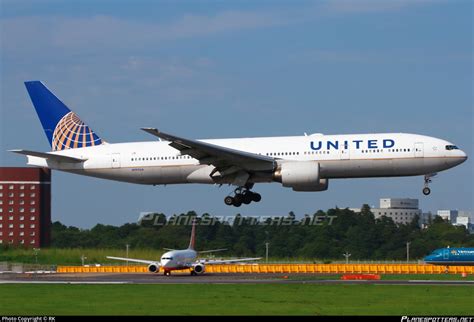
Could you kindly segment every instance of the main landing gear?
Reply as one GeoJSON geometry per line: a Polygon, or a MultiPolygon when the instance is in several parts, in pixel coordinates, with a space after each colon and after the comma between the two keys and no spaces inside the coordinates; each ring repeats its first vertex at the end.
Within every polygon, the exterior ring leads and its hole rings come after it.
{"type": "Polygon", "coordinates": [[[428,187],[429,183],[431,183],[432,182],[431,177],[435,176],[438,173],[434,173],[432,174],[428,174],[424,176],[424,187],[422,191],[424,195],[429,195],[431,193],[431,189],[428,187]]]}
{"type": "Polygon", "coordinates": [[[236,206],[234,207],[239,207],[243,204],[249,204],[253,201],[254,202],[259,202],[261,199],[261,195],[257,193],[250,191],[249,188],[245,187],[240,187],[234,190],[234,196],[226,196],[224,200],[225,204],[230,206],[231,205],[236,206]]]}

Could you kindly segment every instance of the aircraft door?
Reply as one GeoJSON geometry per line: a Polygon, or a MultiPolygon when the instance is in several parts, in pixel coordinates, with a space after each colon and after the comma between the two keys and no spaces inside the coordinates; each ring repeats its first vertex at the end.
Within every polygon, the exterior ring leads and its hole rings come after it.
{"type": "Polygon", "coordinates": [[[112,168],[120,168],[121,166],[121,157],[120,153],[112,153],[111,156],[111,164],[112,168]]]}
{"type": "Polygon", "coordinates": [[[444,249],[443,252],[443,259],[447,259],[445,260],[449,259],[449,249],[444,249]]]}
{"type": "Polygon", "coordinates": [[[414,144],[414,156],[417,157],[424,157],[424,144],[422,142],[418,142],[414,144]]]}

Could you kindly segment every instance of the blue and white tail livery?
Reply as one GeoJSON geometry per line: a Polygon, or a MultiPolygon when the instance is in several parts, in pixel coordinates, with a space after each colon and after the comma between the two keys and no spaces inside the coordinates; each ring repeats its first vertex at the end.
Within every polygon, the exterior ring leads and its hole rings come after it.
{"type": "Polygon", "coordinates": [[[197,183],[204,184],[230,184],[236,186],[233,194],[226,197],[223,202],[237,207],[262,200],[260,194],[252,191],[255,184],[275,182],[297,191],[326,191],[330,180],[345,178],[424,176],[423,194],[430,195],[430,178],[436,173],[459,165],[467,159],[467,154],[449,141],[428,136],[405,133],[377,133],[330,135],[316,134],[297,136],[194,140],[162,132],[154,128],[141,128],[161,141],[107,144],[88,127],[39,81],[26,82],[26,87],[40,119],[53,151],[45,152],[26,150],[14,150],[14,152],[28,156],[28,165],[45,167],[76,174],[132,183],[156,185],[197,183]]]}
{"type": "Polygon", "coordinates": [[[102,139],[73,112],[60,100],[40,81],[27,81],[25,85],[29,94],[53,151],[57,151],[74,148],[87,147],[99,145],[103,143],[102,139]]]}

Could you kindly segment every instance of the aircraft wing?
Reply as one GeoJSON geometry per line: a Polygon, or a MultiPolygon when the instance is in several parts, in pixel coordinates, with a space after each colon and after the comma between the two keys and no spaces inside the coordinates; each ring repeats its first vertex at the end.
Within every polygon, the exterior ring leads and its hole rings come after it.
{"type": "Polygon", "coordinates": [[[217,264],[227,264],[239,262],[256,261],[262,259],[260,258],[240,258],[236,259],[220,260],[203,259],[197,261],[201,262],[200,263],[208,265],[217,264]]]}
{"type": "Polygon", "coordinates": [[[74,157],[51,153],[45,152],[41,152],[26,150],[9,150],[9,152],[12,152],[29,156],[33,156],[43,158],[45,159],[54,161],[59,162],[78,163],[86,161],[88,159],[83,159],[74,157]]]}
{"type": "Polygon", "coordinates": [[[226,251],[228,249],[214,249],[212,250],[198,251],[196,252],[200,254],[205,253],[210,253],[222,251],[226,251]]]}
{"type": "Polygon", "coordinates": [[[105,258],[111,259],[125,261],[140,263],[147,264],[156,264],[160,262],[156,260],[155,261],[147,260],[138,259],[126,258],[116,257],[108,256],[105,258]]]}
{"type": "MultiPolygon", "coordinates": [[[[215,166],[221,177],[242,171],[246,172],[267,171],[273,171],[275,166],[275,160],[270,157],[233,149],[204,142],[180,137],[162,132],[155,128],[141,128],[146,132],[170,142],[169,145],[178,150],[185,155],[189,155],[194,158],[199,160],[201,164],[206,164],[215,166]]],[[[211,176],[215,175],[212,172],[211,176]]]]}

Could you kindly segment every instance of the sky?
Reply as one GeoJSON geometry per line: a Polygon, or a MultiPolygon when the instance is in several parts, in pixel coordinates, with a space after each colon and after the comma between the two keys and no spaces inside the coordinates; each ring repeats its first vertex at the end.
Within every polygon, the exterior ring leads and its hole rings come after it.
{"type": "Polygon", "coordinates": [[[141,127],[156,127],[164,131],[192,139],[300,135],[307,133],[343,134],[349,133],[404,132],[433,136],[453,142],[471,156],[468,161],[433,178],[431,196],[422,195],[423,177],[331,180],[326,192],[295,192],[276,183],[255,185],[254,190],[262,194],[262,201],[238,208],[226,206],[222,199],[233,190],[228,186],[196,185],[143,186],[86,177],[54,171],[52,181],[52,220],[88,229],[98,223],[116,225],[136,221],[141,212],[154,211],[171,215],[193,210],[218,216],[232,216],[238,213],[249,216],[282,216],[293,210],[297,217],[334,207],[378,206],[379,198],[390,197],[418,198],[423,211],[442,209],[473,210],[473,50],[472,1],[415,0],[227,1],[118,1],[0,0],[0,166],[25,166],[26,158],[6,151],[17,148],[49,152],[50,147],[23,84],[24,80],[41,80],[107,142],[154,141],[141,127]]]}

